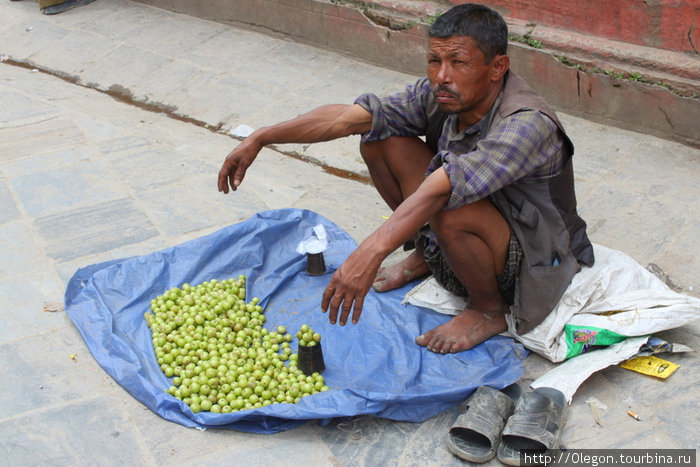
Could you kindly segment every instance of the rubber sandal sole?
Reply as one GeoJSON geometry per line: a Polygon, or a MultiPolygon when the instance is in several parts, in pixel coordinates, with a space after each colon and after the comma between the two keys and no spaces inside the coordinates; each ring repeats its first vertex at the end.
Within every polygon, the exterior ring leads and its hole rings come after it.
{"type": "Polygon", "coordinates": [[[526,394],[517,402],[513,413],[507,422],[501,436],[501,442],[497,450],[498,458],[505,465],[519,466],[522,451],[543,453],[551,449],[557,449],[566,420],[568,412],[568,402],[564,394],[554,388],[538,388],[526,394]]]}
{"type": "Polygon", "coordinates": [[[467,409],[456,420],[450,429],[447,438],[447,446],[449,451],[456,456],[469,462],[480,463],[487,462],[495,456],[502,429],[513,410],[521,391],[517,383],[500,391],[496,389],[486,386],[479,387],[468,401],[467,409]]]}

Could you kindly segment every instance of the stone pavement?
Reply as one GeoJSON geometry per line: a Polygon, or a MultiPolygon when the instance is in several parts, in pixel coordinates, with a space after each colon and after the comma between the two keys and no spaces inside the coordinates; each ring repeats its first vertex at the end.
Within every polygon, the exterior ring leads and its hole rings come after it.
{"type": "MultiPolygon", "coordinates": [[[[312,422],[292,431],[265,436],[229,431],[188,429],[160,418],[127,394],[94,362],[78,332],[64,313],[43,312],[45,302],[61,302],[67,281],[78,268],[109,259],[144,254],[196,238],[267,209],[294,207],[310,209],[330,218],[359,242],[390,214],[370,185],[357,150],[357,137],[323,144],[269,148],[261,154],[238,192],[223,197],[214,185],[220,163],[238,141],[226,131],[242,124],[254,127],[287,118],[326,102],[350,102],[362,92],[390,93],[415,78],[307,46],[126,1],[102,1],[52,17],[41,15],[34,1],[0,3],[0,253],[0,440],[3,465],[147,465],[184,464],[223,465],[238,461],[259,465],[461,465],[445,448],[444,436],[459,412],[458,406],[420,424],[398,423],[372,417],[334,422],[324,427],[312,422]]],[[[577,147],[576,166],[580,209],[593,241],[625,252],[644,265],[654,263],[683,292],[696,295],[700,281],[699,150],[661,139],[560,115],[577,147]]],[[[695,353],[661,355],[682,367],[666,381],[658,380],[615,367],[599,372],[584,383],[573,402],[561,444],[568,448],[698,448],[700,363],[695,353]],[[597,425],[586,401],[593,396],[609,407],[597,425]],[[627,416],[629,407],[643,417],[642,423],[627,416]]],[[[700,348],[700,327],[697,323],[660,334],[669,340],[700,348]]],[[[553,366],[534,354],[527,359],[524,386],[553,366]]]]}

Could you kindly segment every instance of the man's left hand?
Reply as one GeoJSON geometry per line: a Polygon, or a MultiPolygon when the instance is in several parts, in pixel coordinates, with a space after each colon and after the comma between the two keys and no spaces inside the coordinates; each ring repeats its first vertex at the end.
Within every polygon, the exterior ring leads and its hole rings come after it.
{"type": "Polygon", "coordinates": [[[323,312],[330,310],[329,317],[331,325],[336,323],[340,310],[340,325],[345,325],[352,309],[352,321],[354,325],[359,321],[365,297],[371,287],[381,263],[371,259],[366,259],[359,249],[350,255],[344,263],[334,273],[329,284],[323,293],[321,307],[323,312]]]}

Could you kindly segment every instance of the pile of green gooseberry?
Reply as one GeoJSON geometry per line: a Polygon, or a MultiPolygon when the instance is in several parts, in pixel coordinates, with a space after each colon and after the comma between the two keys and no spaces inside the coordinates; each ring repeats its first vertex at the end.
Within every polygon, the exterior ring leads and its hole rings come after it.
{"type": "MultiPolygon", "coordinates": [[[[213,279],[194,286],[187,284],[170,289],[149,302],[151,310],[143,315],[152,333],[156,359],[165,376],[173,380],[166,392],[186,403],[193,412],[207,411],[215,413],[225,413],[261,407],[276,403],[296,403],[303,397],[330,389],[325,383],[323,376],[316,372],[306,376],[297,366],[298,354],[292,352],[290,344],[293,338],[282,325],[272,332],[263,326],[266,318],[256,296],[246,303],[246,277],[242,275],[221,281],[213,279]]],[[[308,346],[320,342],[320,335],[311,331],[308,346]]],[[[310,327],[304,323],[299,331],[305,340],[310,327]]]]}

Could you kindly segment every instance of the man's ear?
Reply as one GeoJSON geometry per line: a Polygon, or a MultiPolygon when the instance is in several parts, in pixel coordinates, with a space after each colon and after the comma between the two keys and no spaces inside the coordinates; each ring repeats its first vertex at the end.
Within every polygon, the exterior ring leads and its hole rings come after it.
{"type": "Polygon", "coordinates": [[[509,56],[505,55],[497,55],[492,61],[492,72],[491,77],[492,81],[500,81],[508,70],[510,62],[509,56]]]}

